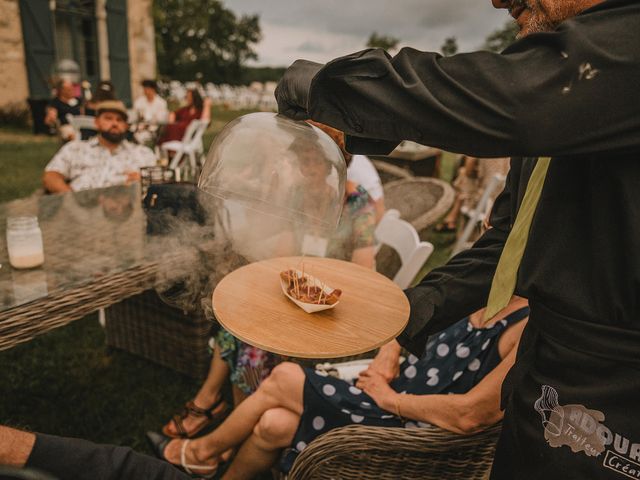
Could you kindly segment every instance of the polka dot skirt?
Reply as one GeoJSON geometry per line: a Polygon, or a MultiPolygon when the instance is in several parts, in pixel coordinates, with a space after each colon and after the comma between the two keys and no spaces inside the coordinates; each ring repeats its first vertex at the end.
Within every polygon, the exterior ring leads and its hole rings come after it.
{"type": "MultiPolygon", "coordinates": [[[[411,354],[401,366],[399,377],[393,380],[390,385],[395,391],[417,395],[455,393],[465,393],[475,385],[500,362],[497,341],[506,328],[527,317],[530,309],[524,308],[513,313],[504,320],[487,329],[475,329],[466,318],[453,325],[429,341],[422,359],[411,354]]],[[[296,456],[316,437],[334,428],[354,424],[373,426],[415,428],[426,426],[422,422],[402,420],[392,413],[381,409],[369,395],[347,382],[310,369],[305,369],[304,409],[299,426],[291,446],[282,457],[281,469],[287,473],[292,466],[296,456]]]]}

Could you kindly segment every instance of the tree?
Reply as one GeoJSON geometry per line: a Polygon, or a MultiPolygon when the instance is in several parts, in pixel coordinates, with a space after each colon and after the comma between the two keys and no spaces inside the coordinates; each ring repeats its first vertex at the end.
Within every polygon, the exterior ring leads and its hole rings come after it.
{"type": "Polygon", "coordinates": [[[155,0],[153,9],[156,35],[156,45],[159,73],[169,78],[184,81],[197,79],[217,83],[240,83],[242,75],[242,66],[249,60],[258,59],[253,47],[261,38],[261,33],[258,15],[244,15],[238,18],[232,11],[224,7],[221,0],[155,0]]]}
{"type": "Polygon", "coordinates": [[[456,37],[447,37],[441,47],[441,51],[444,56],[450,56],[456,54],[458,51],[458,46],[456,37]]]}
{"type": "Polygon", "coordinates": [[[515,21],[509,21],[501,28],[496,30],[487,37],[484,44],[483,49],[495,52],[501,52],[516,40],[519,28],[515,21]]]}
{"type": "Polygon", "coordinates": [[[391,36],[383,35],[378,35],[377,32],[373,32],[369,38],[366,45],[369,48],[381,48],[388,51],[396,49],[400,39],[391,36]]]}

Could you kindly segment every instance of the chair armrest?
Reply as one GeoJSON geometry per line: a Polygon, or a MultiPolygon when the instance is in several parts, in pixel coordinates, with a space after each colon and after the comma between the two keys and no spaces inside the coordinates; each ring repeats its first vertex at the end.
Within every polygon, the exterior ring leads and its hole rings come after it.
{"type": "Polygon", "coordinates": [[[432,426],[412,429],[377,427],[353,425],[332,430],[314,440],[298,456],[288,476],[288,480],[331,479],[440,479],[464,478],[469,480],[485,478],[492,464],[496,444],[502,425],[497,424],[484,431],[471,435],[460,435],[432,426]]]}

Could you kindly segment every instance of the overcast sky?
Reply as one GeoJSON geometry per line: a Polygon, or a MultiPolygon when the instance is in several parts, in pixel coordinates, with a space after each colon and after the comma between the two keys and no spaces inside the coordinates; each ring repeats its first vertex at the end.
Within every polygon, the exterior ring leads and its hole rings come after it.
{"type": "Polygon", "coordinates": [[[505,24],[508,18],[505,10],[495,10],[488,0],[231,0],[225,0],[226,6],[238,14],[259,14],[263,37],[256,49],[259,55],[258,65],[285,66],[300,58],[321,62],[365,48],[367,40],[373,31],[401,39],[401,47],[406,45],[423,50],[439,50],[445,37],[456,36],[461,51],[471,51],[480,46],[489,33],[505,24]]]}

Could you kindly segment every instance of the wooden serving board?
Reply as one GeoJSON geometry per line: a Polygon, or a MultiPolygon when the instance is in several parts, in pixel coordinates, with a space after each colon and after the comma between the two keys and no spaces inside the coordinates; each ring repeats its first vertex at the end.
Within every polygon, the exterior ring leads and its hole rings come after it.
{"type": "Polygon", "coordinates": [[[298,358],[330,358],[355,355],[375,349],[396,337],[406,326],[409,315],[409,303],[402,290],[383,275],[350,262],[326,258],[304,257],[304,270],[333,288],[339,288],[343,292],[338,305],[332,309],[310,314],[305,312],[288,299],[283,293],[280,284],[280,272],[289,268],[301,268],[301,257],[284,257],[257,262],[240,268],[225,277],[217,286],[213,294],[213,306],[216,317],[225,329],[244,342],[274,353],[298,358]]]}

